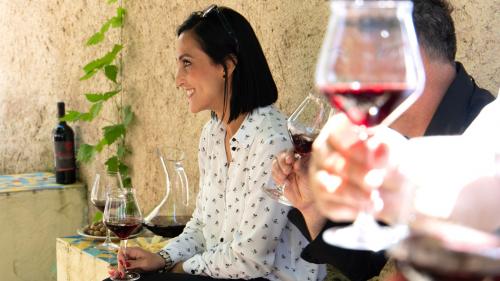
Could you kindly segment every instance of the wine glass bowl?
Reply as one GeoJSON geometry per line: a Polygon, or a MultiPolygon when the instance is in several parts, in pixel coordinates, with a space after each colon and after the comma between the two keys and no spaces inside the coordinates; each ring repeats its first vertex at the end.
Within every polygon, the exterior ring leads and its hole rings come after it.
{"type": "MultiPolygon", "coordinates": [[[[327,98],[332,106],[344,112],[353,124],[358,125],[359,139],[364,142],[370,137],[366,129],[380,124],[389,125],[411,106],[423,90],[424,84],[424,72],[412,18],[413,3],[409,1],[357,1],[331,1],[331,15],[317,65],[315,79],[316,86],[327,98]]],[[[405,232],[402,228],[397,230],[379,226],[373,217],[374,210],[362,210],[353,224],[345,228],[333,228],[326,231],[323,236],[326,242],[340,247],[359,250],[378,250],[386,248],[398,241],[405,232]]],[[[376,203],[381,202],[376,189],[371,196],[376,203]]]]}
{"type": "MultiPolygon", "coordinates": [[[[110,177],[101,178],[101,175],[98,173],[96,173],[92,187],[90,197],[91,202],[99,211],[104,212],[106,201],[106,195],[109,188],[109,182],[104,182],[110,177]]],[[[106,226],[106,238],[104,242],[96,246],[97,249],[111,251],[117,251],[119,248],[119,246],[113,243],[110,237],[110,230],[106,226]]]]}
{"type": "MultiPolygon", "coordinates": [[[[121,250],[126,258],[127,239],[142,223],[142,214],[140,210],[136,199],[134,190],[130,188],[121,188],[108,192],[106,202],[104,214],[104,224],[120,239],[121,245],[121,250]]],[[[110,278],[113,280],[119,281],[123,280],[130,281],[140,279],[140,274],[133,272],[128,272],[125,267],[125,276],[122,278],[110,278]]]]}
{"type": "Polygon", "coordinates": [[[354,124],[369,127],[382,123],[389,124],[393,121],[413,103],[423,89],[424,83],[424,72],[412,20],[412,10],[413,4],[409,1],[332,1],[331,6],[332,13],[316,69],[316,85],[321,92],[325,94],[333,106],[345,112],[354,124]],[[404,101],[404,105],[394,111],[404,101]]]}
{"type": "MultiPolygon", "coordinates": [[[[299,106],[295,110],[287,120],[287,128],[294,148],[295,158],[298,159],[309,154],[312,149],[312,144],[329,117],[329,113],[331,110],[323,100],[323,99],[311,93],[309,93],[299,106]]],[[[291,206],[292,205],[284,195],[285,185],[272,184],[269,186],[264,186],[263,189],[266,194],[272,198],[285,205],[291,206]]]]}

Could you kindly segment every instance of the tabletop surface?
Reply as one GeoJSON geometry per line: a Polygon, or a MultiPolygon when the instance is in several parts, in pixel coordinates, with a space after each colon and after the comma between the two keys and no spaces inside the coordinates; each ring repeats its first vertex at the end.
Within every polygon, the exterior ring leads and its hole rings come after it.
{"type": "MultiPolygon", "coordinates": [[[[80,235],[79,235],[64,237],[57,239],[60,240],[79,250],[96,258],[104,261],[112,265],[116,265],[116,252],[112,252],[105,250],[98,249],[95,247],[104,241],[98,240],[89,239],[80,235]]],[[[151,237],[139,237],[134,239],[130,239],[127,246],[130,247],[138,246],[142,248],[152,252],[156,252],[164,246],[165,246],[169,239],[157,236],[151,237]]],[[[120,241],[112,241],[117,243],[120,241]]]]}

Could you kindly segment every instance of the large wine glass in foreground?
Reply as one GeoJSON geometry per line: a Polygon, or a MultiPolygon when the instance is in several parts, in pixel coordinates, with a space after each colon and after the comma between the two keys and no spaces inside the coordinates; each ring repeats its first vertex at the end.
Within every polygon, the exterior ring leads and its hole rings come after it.
{"type": "MultiPolygon", "coordinates": [[[[129,188],[122,188],[114,190],[108,192],[106,202],[104,213],[104,222],[107,228],[109,228],[116,236],[120,238],[121,249],[126,257],[127,240],[131,233],[141,225],[142,221],[142,215],[137,202],[133,189],[129,188]]],[[[119,281],[128,281],[137,280],[141,277],[138,273],[132,272],[128,272],[125,268],[125,276],[122,278],[111,278],[112,280],[119,281]]]]}
{"type": "MultiPolygon", "coordinates": [[[[344,112],[352,122],[358,126],[360,140],[365,141],[370,137],[366,129],[380,124],[388,125],[398,118],[416,99],[423,89],[424,81],[424,73],[412,19],[412,1],[358,1],[332,1],[330,18],[326,36],[324,40],[316,71],[316,86],[330,101],[331,105],[344,112]]],[[[345,228],[334,228],[326,231],[323,236],[327,243],[344,248],[376,251],[388,247],[402,237],[392,228],[380,227],[373,218],[372,212],[377,210],[366,210],[359,213],[355,223],[345,228]]],[[[381,201],[376,190],[372,192],[372,199],[377,202],[381,201]]]]}

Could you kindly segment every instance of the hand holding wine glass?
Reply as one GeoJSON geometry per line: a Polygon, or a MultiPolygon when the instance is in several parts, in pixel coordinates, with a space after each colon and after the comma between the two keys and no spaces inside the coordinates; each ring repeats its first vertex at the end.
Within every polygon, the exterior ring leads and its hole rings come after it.
{"type": "MultiPolygon", "coordinates": [[[[302,102],[287,120],[287,126],[294,148],[294,157],[297,159],[308,155],[311,151],[313,142],[316,137],[328,118],[330,110],[322,99],[310,93],[302,102]]],[[[264,186],[264,192],[272,198],[283,204],[290,206],[292,205],[288,199],[284,196],[285,184],[279,185],[275,184],[271,186],[264,186]]]]}
{"type": "MultiPolygon", "coordinates": [[[[367,128],[382,124],[388,125],[398,118],[416,99],[421,92],[424,84],[424,73],[412,20],[412,9],[413,5],[411,1],[356,1],[331,1],[332,13],[316,70],[316,85],[330,101],[332,105],[345,113],[352,123],[358,125],[358,136],[361,141],[365,141],[370,137],[367,128]]],[[[352,226],[344,229],[339,228],[326,231],[323,237],[327,242],[336,246],[353,249],[372,250],[376,251],[387,247],[396,241],[390,230],[379,227],[372,216],[373,209],[367,209],[358,213],[358,217],[352,226]]],[[[380,202],[377,190],[373,190],[371,196],[374,201],[380,202]]],[[[368,171],[368,175],[381,175],[384,171],[368,171]]],[[[340,184],[332,181],[331,186],[340,184]]]]}
{"type": "MultiPolygon", "coordinates": [[[[121,239],[121,247],[120,252],[127,258],[127,240],[134,230],[140,226],[142,222],[142,214],[139,208],[133,189],[123,188],[122,189],[110,191],[107,196],[104,214],[104,223],[113,233],[121,239]]],[[[117,281],[130,281],[140,279],[140,274],[133,272],[128,272],[125,267],[125,273],[123,277],[118,277],[112,276],[111,279],[117,281]]]]}

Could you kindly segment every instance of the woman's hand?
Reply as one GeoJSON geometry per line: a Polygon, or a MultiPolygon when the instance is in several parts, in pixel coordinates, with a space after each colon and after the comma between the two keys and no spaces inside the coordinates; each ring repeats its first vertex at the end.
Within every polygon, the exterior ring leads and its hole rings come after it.
{"type": "Polygon", "coordinates": [[[305,156],[299,159],[295,158],[293,150],[286,150],[278,155],[273,162],[272,171],[273,180],[278,184],[282,185],[286,185],[284,192],[285,197],[289,200],[292,205],[301,211],[307,211],[313,206],[313,200],[309,185],[308,173],[307,168],[309,160],[309,155],[305,156]]]}
{"type": "Polygon", "coordinates": [[[124,277],[125,268],[132,271],[153,271],[161,269],[165,266],[165,262],[163,258],[157,254],[150,252],[138,247],[131,247],[126,249],[126,257],[120,249],[117,255],[118,267],[112,269],[108,272],[111,277],[124,277]]]}
{"type": "Polygon", "coordinates": [[[284,195],[290,202],[295,207],[301,212],[307,225],[309,232],[313,240],[318,235],[325,223],[325,218],[319,214],[314,204],[314,200],[312,192],[309,186],[308,167],[309,165],[310,155],[305,155],[298,159],[295,156],[293,150],[288,150],[279,154],[273,163],[272,170],[273,179],[278,184],[285,184],[284,195]]]}

